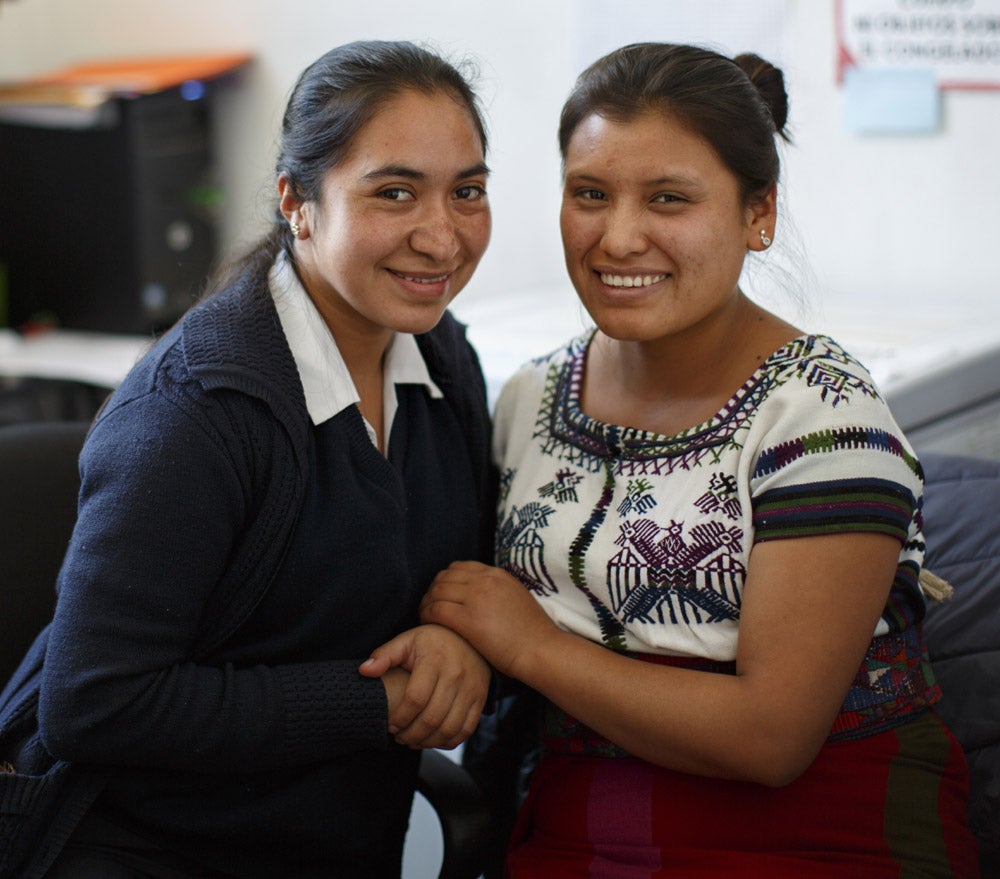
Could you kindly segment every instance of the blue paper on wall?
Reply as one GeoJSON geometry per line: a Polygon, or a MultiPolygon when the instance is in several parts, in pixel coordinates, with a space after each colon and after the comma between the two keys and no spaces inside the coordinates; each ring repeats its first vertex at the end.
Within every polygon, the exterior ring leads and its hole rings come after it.
{"type": "Polygon", "coordinates": [[[860,133],[895,134],[933,132],[939,128],[941,119],[941,97],[934,71],[929,68],[869,68],[852,66],[845,69],[843,83],[844,119],[847,129],[860,133]]]}

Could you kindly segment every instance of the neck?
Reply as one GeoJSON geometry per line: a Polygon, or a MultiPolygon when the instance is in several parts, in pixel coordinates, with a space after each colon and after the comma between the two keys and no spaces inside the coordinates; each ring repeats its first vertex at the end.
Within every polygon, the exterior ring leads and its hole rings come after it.
{"type": "Polygon", "coordinates": [[[367,384],[374,375],[381,381],[384,355],[395,333],[392,329],[372,322],[360,314],[332,289],[315,269],[310,252],[301,246],[301,242],[297,241],[293,265],[301,283],[332,334],[342,357],[360,394],[364,397],[362,386],[367,384]]]}
{"type": "Polygon", "coordinates": [[[648,341],[613,340],[599,333],[599,346],[607,351],[607,365],[620,381],[637,390],[647,389],[654,396],[683,397],[717,381],[725,366],[743,359],[746,347],[752,347],[753,328],[763,319],[765,312],[737,291],[728,307],[697,325],[667,337],[648,341]]]}
{"type": "Polygon", "coordinates": [[[673,435],[712,418],[733,394],[778,347],[798,335],[798,331],[737,293],[731,306],[700,325],[668,337],[644,342],[611,339],[598,331],[589,350],[582,400],[584,411],[600,420],[673,435]]]}

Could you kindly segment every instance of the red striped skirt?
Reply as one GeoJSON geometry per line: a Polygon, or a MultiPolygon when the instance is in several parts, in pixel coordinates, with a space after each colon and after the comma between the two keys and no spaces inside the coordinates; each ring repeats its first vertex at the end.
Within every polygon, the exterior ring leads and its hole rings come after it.
{"type": "Polygon", "coordinates": [[[509,879],[563,879],[568,876],[601,879],[653,879],[657,877],[765,877],[771,879],[906,879],[910,877],[979,877],[976,844],[966,825],[967,771],[962,749],[932,711],[900,726],[862,739],[828,742],[810,768],[790,785],[779,788],[701,777],[664,769],[635,758],[616,759],[548,753],[537,767],[510,846],[507,869],[509,879]]]}

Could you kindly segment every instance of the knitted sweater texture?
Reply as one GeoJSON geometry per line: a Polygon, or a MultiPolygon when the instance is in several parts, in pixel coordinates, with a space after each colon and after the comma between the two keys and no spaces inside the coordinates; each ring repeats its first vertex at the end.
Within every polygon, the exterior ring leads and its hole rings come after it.
{"type": "MultiPolygon", "coordinates": [[[[366,653],[350,656],[304,650],[301,659],[281,631],[271,632],[284,662],[253,661],[253,644],[243,628],[265,601],[281,601],[269,592],[284,563],[312,483],[315,445],[298,375],[265,283],[246,278],[196,307],[139,362],[96,420],[81,456],[80,515],[59,580],[59,604],[50,632],[39,710],[40,726],[47,749],[59,758],[107,768],[109,785],[99,806],[127,824],[139,815],[135,828],[231,875],[352,875],[351,856],[338,867],[318,851],[294,851],[305,827],[323,828],[342,838],[368,839],[363,821],[386,810],[400,846],[415,772],[415,756],[388,740],[384,687],[356,672],[366,653]],[[288,793],[308,790],[315,799],[299,802],[288,793]],[[323,777],[322,796],[309,779],[323,777]]],[[[475,513],[487,485],[488,422],[479,366],[457,322],[448,316],[418,343],[467,440],[467,468],[477,483],[477,497],[456,499],[475,513]]],[[[325,440],[333,447],[349,446],[364,435],[355,409],[331,419],[325,440]]],[[[374,852],[391,866],[399,852],[374,852]]],[[[467,555],[481,554],[474,537],[467,544],[467,555]]],[[[373,866],[371,876],[392,870],[373,866]]],[[[336,542],[336,533],[316,538],[336,542]]]]}

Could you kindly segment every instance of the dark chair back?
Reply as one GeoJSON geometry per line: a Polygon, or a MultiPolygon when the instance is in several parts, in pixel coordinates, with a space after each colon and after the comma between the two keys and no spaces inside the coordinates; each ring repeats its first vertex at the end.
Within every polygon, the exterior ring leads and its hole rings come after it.
{"type": "Polygon", "coordinates": [[[55,583],[75,521],[80,481],[77,460],[90,422],[43,422],[0,426],[0,682],[6,682],[37,634],[51,618],[55,600],[55,583]]]}

